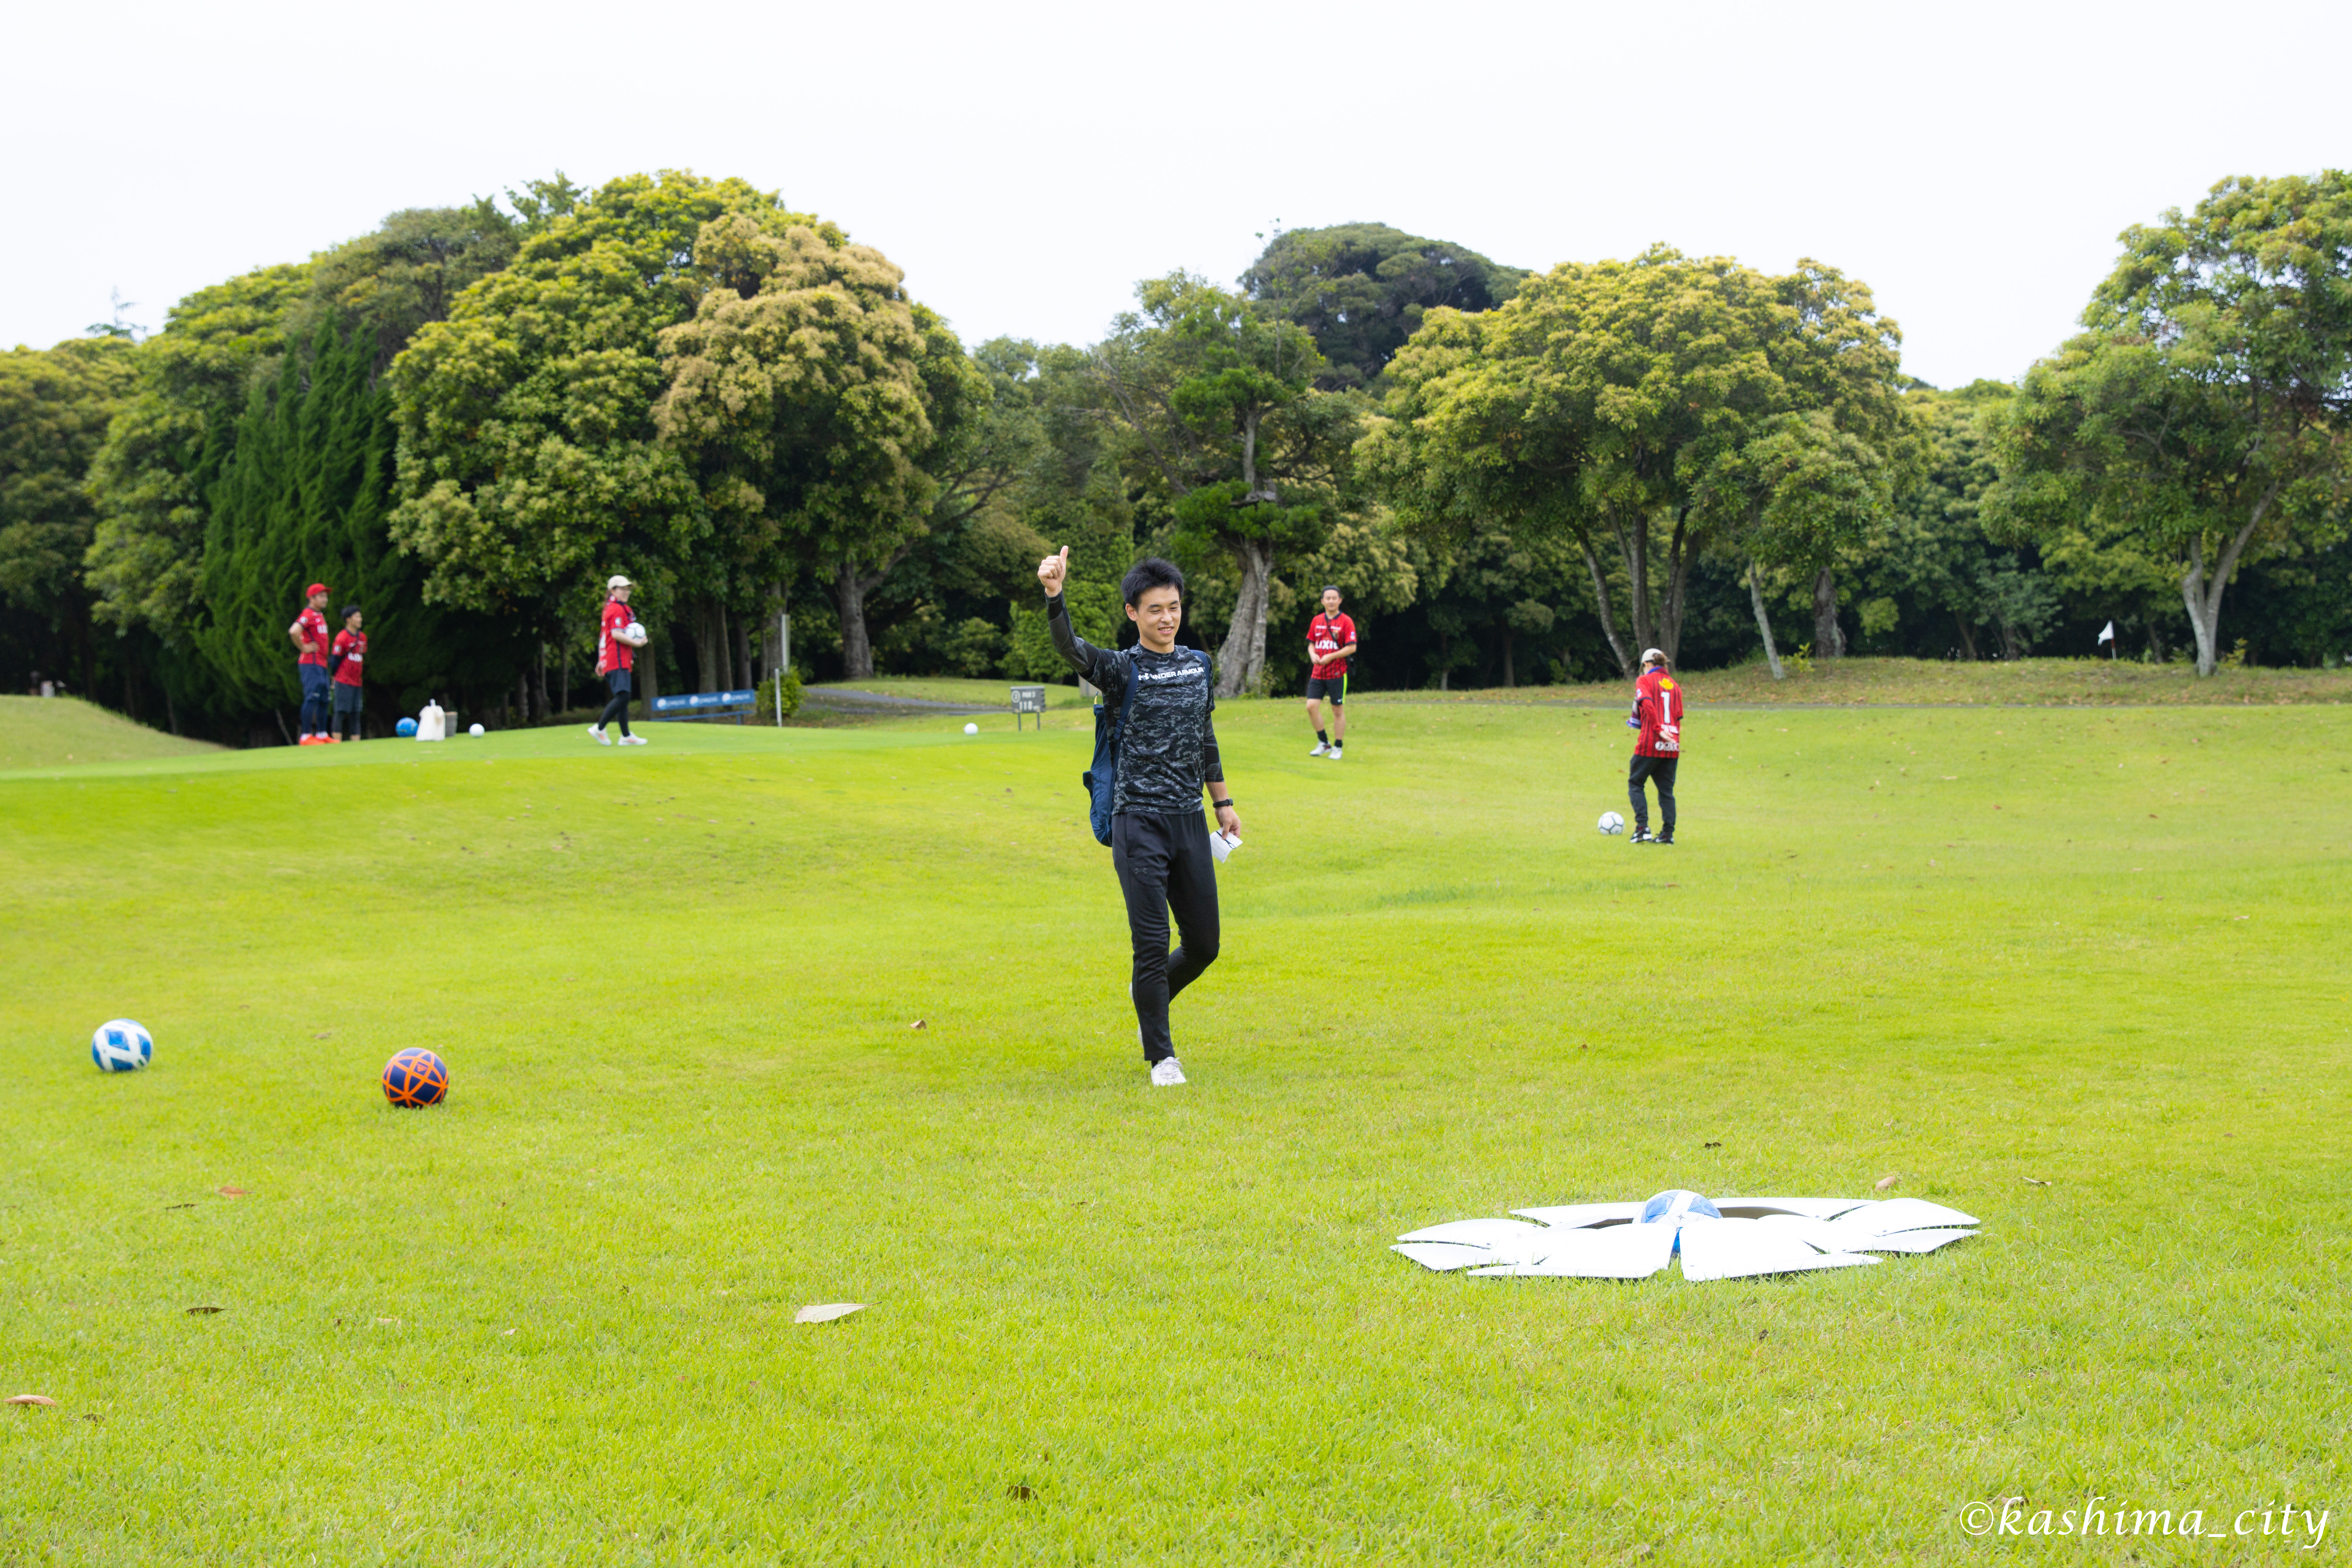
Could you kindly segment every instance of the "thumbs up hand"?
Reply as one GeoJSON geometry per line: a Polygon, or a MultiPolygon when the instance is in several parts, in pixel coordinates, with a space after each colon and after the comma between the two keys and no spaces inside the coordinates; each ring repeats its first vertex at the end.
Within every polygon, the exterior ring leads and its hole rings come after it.
{"type": "Polygon", "coordinates": [[[1047,596],[1052,597],[1061,595],[1066,575],[1069,549],[1064,545],[1057,554],[1046,556],[1040,563],[1037,574],[1047,596]]]}

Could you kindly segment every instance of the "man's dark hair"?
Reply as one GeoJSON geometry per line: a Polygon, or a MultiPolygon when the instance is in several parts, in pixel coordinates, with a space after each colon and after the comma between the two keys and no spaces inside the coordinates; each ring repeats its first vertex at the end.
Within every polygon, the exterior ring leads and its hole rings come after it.
{"type": "Polygon", "coordinates": [[[1340,593],[1341,591],[1337,584],[1326,584],[1319,593],[1340,593]]]}
{"type": "Polygon", "coordinates": [[[1130,607],[1137,606],[1142,595],[1152,588],[1171,587],[1181,593],[1185,585],[1184,574],[1175,564],[1162,558],[1148,557],[1135,563],[1126,574],[1121,584],[1125,604],[1130,607]]]}
{"type": "Polygon", "coordinates": [[[347,619],[352,615],[362,613],[362,606],[356,604],[345,605],[340,613],[341,618],[347,619]]]}

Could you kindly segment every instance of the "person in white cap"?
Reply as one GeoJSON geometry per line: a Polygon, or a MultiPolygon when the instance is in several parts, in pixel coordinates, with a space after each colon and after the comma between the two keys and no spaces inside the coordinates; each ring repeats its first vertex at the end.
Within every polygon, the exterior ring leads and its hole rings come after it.
{"type": "Polygon", "coordinates": [[[1670,674],[1666,654],[1652,647],[1642,655],[1643,671],[1637,681],[1633,706],[1626,722],[1639,732],[1629,773],[1629,796],[1635,826],[1631,843],[1672,846],[1675,824],[1675,780],[1680,753],[1684,708],[1682,689],[1670,674]],[[1662,831],[1654,837],[1649,832],[1645,782],[1656,785],[1662,831]]]}
{"type": "Polygon", "coordinates": [[[610,700],[596,721],[589,727],[589,735],[601,744],[614,743],[604,731],[607,724],[617,719],[621,731],[620,745],[643,745],[646,739],[631,734],[628,714],[633,690],[633,653],[646,639],[643,629],[627,605],[634,584],[625,576],[616,574],[608,579],[608,599],[602,615],[598,644],[597,673],[607,679],[610,700]]]}

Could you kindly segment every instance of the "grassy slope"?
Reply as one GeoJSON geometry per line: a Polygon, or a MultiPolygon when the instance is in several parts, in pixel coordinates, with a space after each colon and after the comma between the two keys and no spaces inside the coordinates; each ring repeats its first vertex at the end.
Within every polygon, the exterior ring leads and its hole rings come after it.
{"type": "Polygon", "coordinates": [[[548,731],[431,748],[392,742],[0,779],[16,984],[1,997],[0,1384],[58,1396],[56,1411],[0,1410],[0,1562],[1507,1561],[1961,1560],[1960,1503],[2009,1493],[2213,1510],[2346,1497],[2341,1177],[2348,1045],[2338,897],[2352,826],[2352,713],[2312,710],[2282,746],[2273,716],[2229,711],[1695,713],[1681,846],[1641,850],[1588,827],[1622,796],[1623,731],[1606,713],[1413,707],[1365,714],[1344,764],[1314,763],[1288,704],[1220,715],[1250,843],[1226,872],[1227,956],[1177,1010],[1191,1088],[1147,1092],[1125,1005],[1117,890],[1078,815],[1079,726],[966,740],[943,718],[855,731],[666,731],[632,753],[548,731]],[[1883,1173],[1983,1216],[1987,1234],[1941,1256],[1775,1282],[1489,1282],[1422,1273],[1381,1247],[1415,1224],[1658,1189],[1854,1194],[1883,1173]],[[372,1079],[394,1048],[425,1044],[450,1058],[457,1089],[436,1112],[385,1110],[372,1079]],[[153,1069],[101,1079],[77,1041],[116,1013],[155,1029],[153,1069]],[[872,1302],[845,1323],[793,1327],[796,1305],[872,1302]]]}
{"type": "Polygon", "coordinates": [[[199,755],[220,750],[210,743],[186,740],[144,727],[81,700],[0,696],[0,771],[97,763],[199,755]]]}

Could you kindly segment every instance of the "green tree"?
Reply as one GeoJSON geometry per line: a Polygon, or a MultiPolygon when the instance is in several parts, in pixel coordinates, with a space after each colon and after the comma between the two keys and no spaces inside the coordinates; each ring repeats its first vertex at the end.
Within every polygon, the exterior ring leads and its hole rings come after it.
{"type": "Polygon", "coordinates": [[[225,472],[208,494],[192,643],[217,673],[240,710],[283,709],[300,698],[284,630],[299,605],[300,585],[314,578],[332,584],[337,604],[358,603],[369,615],[368,689],[383,717],[428,695],[500,689],[530,657],[529,637],[506,620],[424,603],[422,564],[394,551],[388,535],[395,437],[390,390],[375,374],[382,339],[366,320],[353,321],[347,335],[331,316],[321,317],[310,343],[253,392],[225,472]]]}
{"type": "Polygon", "coordinates": [[[941,484],[929,465],[952,466],[965,487],[986,486],[967,466],[959,434],[982,422],[991,386],[937,315],[907,297],[901,271],[878,251],[800,224],[772,235],[746,214],[706,223],[696,243],[696,264],[709,280],[693,317],[661,334],[668,386],[654,411],[656,429],[688,465],[713,523],[711,547],[729,580],[745,584],[780,581],[788,552],[804,554],[834,595],[846,674],[859,679],[874,673],[865,600],[926,532],[941,484]]]}
{"type": "Polygon", "coordinates": [[[2108,545],[2128,542],[2175,565],[2202,675],[2218,664],[2223,593],[2242,563],[2264,551],[2315,544],[2340,527],[2347,414],[2352,414],[2352,174],[2332,170],[2314,177],[2223,180],[2189,215],[2171,209],[2158,224],[2126,230],[2121,258],[2083,314],[2085,331],[2030,370],[2017,397],[1994,420],[2001,480],[1986,500],[1994,525],[2018,537],[2045,537],[2067,528],[2108,545]]]}
{"type": "Polygon", "coordinates": [[[44,635],[21,640],[28,662],[61,675],[70,658],[79,688],[89,691],[98,675],[91,637],[91,606],[82,581],[82,562],[94,536],[96,514],[84,487],[85,477],[111,420],[133,392],[136,352],[129,340],[110,335],[65,342],[45,352],[21,347],[0,356],[0,599],[20,622],[37,621],[44,635]]]}
{"type": "MultiPolygon", "coordinates": [[[[645,583],[639,604],[658,622],[713,522],[682,456],[659,439],[653,411],[666,386],[659,334],[690,317],[709,282],[694,252],[704,224],[740,212],[770,234],[813,226],[833,244],[839,233],[745,183],[667,171],[616,178],[583,199],[565,188],[536,187],[525,217],[537,225],[507,268],[474,282],[458,295],[446,320],[425,325],[391,367],[399,430],[397,501],[390,523],[394,541],[427,563],[426,600],[521,617],[541,631],[592,613],[605,576],[617,569],[645,583]]],[[[688,583],[685,597],[708,597],[709,584],[688,583]]]]}
{"type": "Polygon", "coordinates": [[[1436,310],[1390,368],[1389,418],[1371,434],[1362,455],[1394,505],[1417,526],[1461,535],[1495,526],[1525,545],[1552,532],[1574,541],[1585,562],[1604,632],[1624,674],[1633,673],[1633,652],[1619,633],[1601,552],[1610,549],[1622,571],[1634,643],[1677,653],[1691,565],[1740,510],[1716,504],[1707,479],[1788,414],[1823,410],[1835,429],[1885,450],[1904,439],[1897,329],[1877,315],[1867,287],[1809,260],[1790,275],[1771,279],[1727,258],[1691,259],[1661,246],[1631,261],[1563,265],[1525,284],[1516,298],[1482,315],[1436,310]]]}
{"type": "Polygon", "coordinates": [[[138,346],[136,392],[112,425],[90,468],[89,487],[98,519],[86,568],[98,618],[119,628],[149,627],[170,646],[184,647],[196,610],[206,490],[220,476],[234,447],[234,432],[256,381],[270,373],[284,345],[284,318],[309,289],[309,263],[267,267],[191,294],[169,312],[165,328],[138,346]]]}
{"type": "Polygon", "coordinates": [[[1431,309],[1446,308],[1469,313],[1490,310],[1515,295],[1527,272],[1500,265],[1465,247],[1411,235],[1380,223],[1354,223],[1326,227],[1276,231],[1240,281],[1246,295],[1307,330],[1326,363],[1316,383],[1322,390],[1378,389],[1375,383],[1431,309]]]}
{"type": "Polygon", "coordinates": [[[1272,578],[1278,553],[1308,554],[1321,545],[1340,506],[1360,414],[1354,397],[1313,389],[1324,363],[1306,331],[1279,315],[1188,274],[1177,273],[1139,286],[1140,310],[1121,316],[1112,335],[1091,352],[1087,366],[1105,408],[1123,434],[1130,469],[1149,476],[1163,494],[1176,528],[1231,557],[1240,581],[1218,663],[1219,691],[1228,696],[1255,687],[1264,667],[1272,578]]]}

